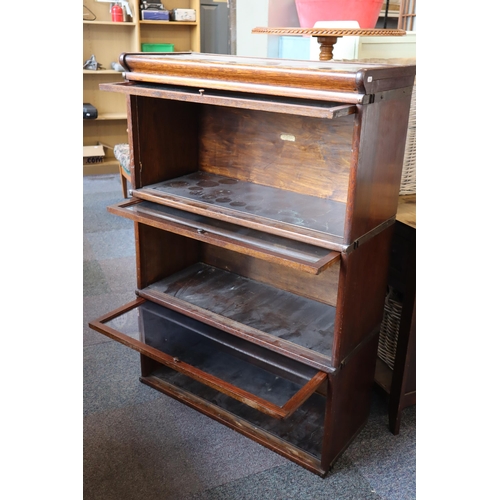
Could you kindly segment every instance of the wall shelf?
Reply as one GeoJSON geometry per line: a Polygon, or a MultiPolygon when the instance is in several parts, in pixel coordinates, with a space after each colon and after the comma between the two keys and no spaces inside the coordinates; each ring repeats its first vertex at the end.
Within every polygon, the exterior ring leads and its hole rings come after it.
{"type": "MultiPolygon", "coordinates": [[[[83,102],[90,103],[98,109],[98,119],[92,120],[93,125],[89,124],[90,120],[84,120],[83,145],[93,145],[101,142],[112,145],[128,142],[126,118],[126,97],[121,95],[110,95],[99,90],[99,85],[123,80],[120,72],[111,69],[111,62],[119,62],[119,55],[124,52],[141,52],[141,43],[174,43],[174,51],[200,51],[200,31],[199,22],[184,22],[140,21],[140,0],[128,0],[133,16],[133,21],[121,22],[112,22],[108,3],[93,2],[92,11],[96,17],[95,21],[83,20],[83,53],[82,66],[93,54],[98,62],[105,69],[95,70],[83,70],[83,102]]],[[[110,173],[110,167],[114,172],[119,173],[118,163],[106,162],[106,164],[92,166],[92,175],[102,170],[103,175],[110,173]]],[[[200,0],[178,0],[175,8],[193,8],[200,15],[200,0]]],[[[112,151],[107,151],[107,159],[111,159],[112,151]]],[[[91,171],[84,168],[84,176],[91,171]]]]}

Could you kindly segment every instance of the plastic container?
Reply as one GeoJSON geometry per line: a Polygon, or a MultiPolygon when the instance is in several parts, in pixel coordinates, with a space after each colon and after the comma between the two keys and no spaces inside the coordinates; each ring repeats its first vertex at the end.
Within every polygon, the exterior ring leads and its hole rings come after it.
{"type": "Polygon", "coordinates": [[[312,28],[317,21],[357,21],[361,29],[374,29],[385,0],[295,0],[296,7],[300,25],[303,28],[312,28]]]}
{"type": "Polygon", "coordinates": [[[141,10],[142,20],[148,20],[169,21],[170,19],[170,11],[168,10],[157,10],[147,9],[145,10],[141,10]]]}
{"type": "Polygon", "coordinates": [[[141,46],[141,51],[144,52],[173,52],[174,50],[174,44],[165,43],[165,44],[142,43],[141,46]]]}

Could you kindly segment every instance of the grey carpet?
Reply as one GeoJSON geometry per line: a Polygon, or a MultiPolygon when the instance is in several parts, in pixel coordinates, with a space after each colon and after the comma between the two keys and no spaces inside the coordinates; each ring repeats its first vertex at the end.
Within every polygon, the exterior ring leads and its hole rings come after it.
{"type": "Polygon", "coordinates": [[[371,412],[367,425],[341,457],[326,478],[322,479],[226,427],[139,382],[139,354],[90,329],[88,322],[135,298],[135,268],[133,222],[106,212],[106,206],[122,201],[119,175],[84,177],[83,217],[84,239],[83,347],[84,351],[83,398],[84,414],[83,427],[83,483],[85,500],[275,500],[283,499],[318,500],[411,500],[416,498],[416,406],[403,411],[400,434],[394,437],[388,429],[387,402],[377,391],[373,392],[371,412]]]}

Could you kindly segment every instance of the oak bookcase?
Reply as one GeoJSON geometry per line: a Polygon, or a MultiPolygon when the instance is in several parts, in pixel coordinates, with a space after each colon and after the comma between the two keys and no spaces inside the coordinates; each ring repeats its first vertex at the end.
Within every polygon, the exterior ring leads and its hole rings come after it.
{"type": "Polygon", "coordinates": [[[137,299],[90,323],[92,328],[141,353],[141,381],[249,437],[322,477],[361,429],[368,419],[387,280],[391,237],[395,221],[415,66],[278,60],[187,53],[157,55],[126,53],[120,57],[125,70],[123,82],[101,84],[100,89],[126,98],[132,175],[131,198],[108,208],[110,212],[134,221],[136,244],[137,299]]]}

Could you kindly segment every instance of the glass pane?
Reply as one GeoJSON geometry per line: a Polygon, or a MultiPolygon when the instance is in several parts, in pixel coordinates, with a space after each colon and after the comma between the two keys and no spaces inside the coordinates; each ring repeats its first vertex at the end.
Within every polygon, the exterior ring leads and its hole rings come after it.
{"type": "Polygon", "coordinates": [[[254,345],[171,310],[150,302],[145,303],[107,322],[106,325],[161,352],[165,353],[212,376],[222,380],[278,406],[282,406],[316,374],[316,370],[280,356],[282,365],[272,362],[272,357],[277,355],[259,346],[254,345]]]}

